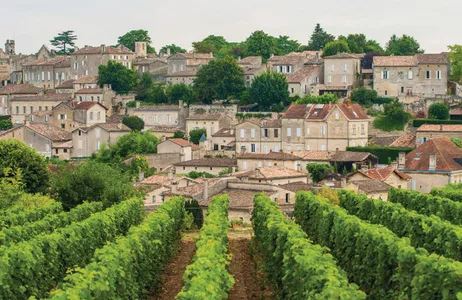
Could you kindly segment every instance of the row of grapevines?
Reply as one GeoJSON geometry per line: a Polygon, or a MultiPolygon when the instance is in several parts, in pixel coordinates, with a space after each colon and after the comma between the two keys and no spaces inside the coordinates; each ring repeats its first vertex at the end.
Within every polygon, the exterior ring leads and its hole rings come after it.
{"type": "Polygon", "coordinates": [[[335,261],[327,248],[312,244],[299,226],[286,218],[273,201],[264,194],[255,195],[252,222],[258,249],[263,255],[267,272],[275,287],[281,299],[365,299],[366,295],[355,285],[349,284],[345,272],[337,267],[335,261]]]}
{"type": "Polygon", "coordinates": [[[146,298],[148,289],[156,286],[160,279],[161,271],[174,253],[181,236],[180,232],[185,214],[184,201],[182,197],[174,197],[157,208],[156,212],[150,214],[141,225],[131,228],[127,236],[121,237],[114,243],[110,243],[96,251],[91,263],[84,268],[78,270],[74,273],[67,276],[64,283],[60,284],[58,289],[51,293],[51,299],[141,299],[146,298]]]}
{"type": "Polygon", "coordinates": [[[12,210],[10,213],[0,216],[0,229],[8,228],[12,226],[22,225],[30,222],[34,222],[39,220],[43,218],[47,215],[61,212],[63,208],[62,207],[61,203],[53,201],[50,205],[39,207],[29,210],[12,210]]]}
{"type": "Polygon", "coordinates": [[[96,249],[102,247],[108,241],[114,240],[118,235],[125,234],[131,226],[139,224],[145,215],[142,199],[135,198],[124,201],[105,210],[94,214],[90,217],[80,222],[75,222],[66,227],[55,230],[51,235],[40,235],[33,239],[15,244],[9,247],[4,247],[3,254],[0,258],[0,299],[26,299],[31,296],[42,298],[47,294],[50,289],[63,279],[68,268],[75,266],[83,267],[90,261],[96,249]]]}
{"type": "Polygon", "coordinates": [[[183,288],[176,298],[177,300],[196,299],[228,299],[228,292],[234,284],[234,278],[228,273],[227,269],[230,259],[228,252],[228,241],[227,234],[229,222],[228,215],[229,199],[227,195],[218,195],[213,198],[208,208],[199,239],[196,244],[197,250],[193,261],[187,268],[184,275],[184,284],[183,288]]]}
{"type": "Polygon", "coordinates": [[[13,226],[0,231],[0,246],[7,246],[11,244],[31,239],[40,234],[47,234],[52,233],[55,229],[65,227],[73,222],[77,222],[86,219],[93,213],[102,211],[103,207],[102,202],[88,202],[80,205],[68,212],[63,212],[56,214],[50,214],[41,220],[18,226],[13,226]]]}
{"type": "Polygon", "coordinates": [[[340,206],[347,210],[350,214],[355,215],[361,219],[366,220],[374,224],[380,224],[385,226],[400,237],[409,237],[412,246],[417,247],[422,247],[432,252],[462,261],[462,228],[454,225],[435,216],[427,216],[419,214],[413,211],[406,210],[402,205],[375,199],[368,199],[366,195],[359,195],[350,191],[341,191],[339,195],[340,201],[340,206]]]}
{"type": "Polygon", "coordinates": [[[435,196],[439,196],[445,198],[447,198],[453,201],[460,202],[462,202],[462,184],[450,184],[442,188],[434,188],[431,190],[431,194],[435,196]]]}
{"type": "Polygon", "coordinates": [[[395,299],[399,298],[418,299],[460,299],[462,295],[462,263],[433,254],[429,255],[425,249],[412,247],[407,239],[399,238],[385,227],[367,223],[354,216],[349,215],[343,208],[329,204],[326,199],[318,198],[308,192],[298,192],[296,197],[295,210],[295,216],[296,220],[314,241],[331,249],[340,266],[348,273],[350,279],[359,285],[371,298],[380,299],[395,299]]]}
{"type": "Polygon", "coordinates": [[[404,189],[400,189],[392,188],[389,192],[388,197],[388,201],[401,204],[407,209],[416,211],[421,214],[428,215],[435,215],[444,220],[446,220],[456,225],[462,225],[462,203],[452,201],[449,199],[431,195],[425,194],[415,191],[404,189]]]}

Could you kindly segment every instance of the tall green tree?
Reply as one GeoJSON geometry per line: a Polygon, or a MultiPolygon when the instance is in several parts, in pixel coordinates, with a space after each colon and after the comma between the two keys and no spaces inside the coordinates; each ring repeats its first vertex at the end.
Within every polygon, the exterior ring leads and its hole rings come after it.
{"type": "Polygon", "coordinates": [[[50,176],[47,166],[43,157],[34,149],[19,141],[11,139],[7,139],[5,140],[0,140],[0,178],[13,177],[20,171],[25,192],[30,193],[44,193],[48,192],[50,176]]]}
{"type": "Polygon", "coordinates": [[[193,90],[200,100],[209,103],[215,99],[219,99],[223,100],[232,97],[239,98],[241,94],[245,89],[245,83],[242,69],[238,64],[235,58],[228,56],[228,57],[213,60],[206,65],[200,68],[194,81],[193,90]]]}
{"type": "Polygon", "coordinates": [[[450,50],[449,57],[451,64],[451,79],[456,82],[457,82],[462,85],[462,45],[454,45],[452,46],[448,46],[449,50],[450,50]]]}
{"type": "Polygon", "coordinates": [[[135,43],[138,42],[146,42],[147,46],[147,53],[154,53],[155,55],[155,50],[151,45],[152,41],[147,30],[139,29],[137,30],[132,30],[119,37],[117,43],[123,45],[133,51],[135,51],[135,43]]]}
{"type": "Polygon", "coordinates": [[[59,49],[56,53],[65,55],[74,51],[75,42],[77,39],[77,35],[74,34],[74,31],[70,30],[68,30],[60,33],[51,40],[50,41],[51,45],[52,45],[58,49],[59,49]]]}
{"type": "Polygon", "coordinates": [[[245,42],[240,42],[242,43],[229,43],[221,48],[214,56],[218,58],[223,58],[227,56],[232,56],[235,58],[241,57],[245,57],[246,56],[246,52],[245,42]]]}
{"type": "Polygon", "coordinates": [[[181,100],[188,104],[194,102],[194,100],[191,86],[186,85],[182,83],[178,84],[168,84],[166,87],[165,92],[168,98],[168,102],[172,104],[176,104],[181,100]]]}
{"type": "Polygon", "coordinates": [[[170,50],[170,54],[172,55],[176,53],[185,53],[187,52],[186,49],[181,48],[181,47],[174,44],[170,44],[172,45],[166,45],[161,48],[159,52],[159,54],[164,53],[162,54],[167,54],[168,50],[169,48],[170,50]]]}
{"type": "Polygon", "coordinates": [[[145,124],[143,120],[137,116],[125,116],[122,121],[122,123],[134,131],[140,131],[144,129],[145,124]]]}
{"type": "Polygon", "coordinates": [[[428,112],[428,117],[431,119],[444,120],[448,120],[450,117],[450,111],[449,106],[442,102],[437,102],[439,103],[434,103],[430,105],[428,112]]]}
{"type": "Polygon", "coordinates": [[[276,50],[276,54],[279,55],[285,55],[291,52],[295,52],[300,51],[301,45],[298,41],[294,40],[292,40],[287,36],[279,36],[276,40],[276,46],[275,44],[276,50]]]}
{"type": "Polygon", "coordinates": [[[286,78],[283,74],[272,71],[267,71],[254,78],[254,79],[249,89],[249,99],[251,103],[258,103],[260,110],[274,110],[278,111],[282,107],[284,107],[287,102],[289,98],[288,83],[286,78]]]}
{"type": "Polygon", "coordinates": [[[195,52],[202,53],[208,53],[212,52],[214,55],[224,47],[225,47],[229,44],[228,43],[223,36],[220,36],[210,35],[201,41],[197,42],[193,42],[193,45],[195,52]]]}
{"type": "Polygon", "coordinates": [[[139,77],[136,72],[132,70],[127,68],[120,63],[112,61],[109,61],[107,65],[99,65],[98,82],[100,85],[107,84],[111,84],[113,90],[121,94],[126,94],[138,85],[139,77]]]}
{"type": "Polygon", "coordinates": [[[317,51],[323,49],[326,44],[335,40],[335,36],[332,35],[328,33],[321,27],[319,23],[318,24],[317,23],[306,48],[308,49],[306,50],[313,50],[317,51]]]}
{"type": "Polygon", "coordinates": [[[12,128],[13,126],[12,121],[9,119],[2,119],[4,120],[0,120],[0,130],[7,130],[12,128]]]}
{"type": "Polygon", "coordinates": [[[325,45],[322,56],[324,57],[331,56],[336,54],[345,52],[348,53],[350,52],[350,49],[346,40],[336,40],[331,42],[330,42],[325,45]]]}
{"type": "Polygon", "coordinates": [[[254,32],[249,36],[245,42],[246,48],[246,56],[261,56],[265,62],[270,56],[276,52],[276,39],[273,37],[267,34],[263,31],[259,30],[254,32]]]}
{"type": "Polygon", "coordinates": [[[206,129],[204,128],[200,128],[198,129],[194,129],[189,132],[189,139],[191,143],[198,145],[202,136],[205,135],[206,137],[206,129]]]}
{"type": "Polygon", "coordinates": [[[424,50],[420,48],[420,45],[416,39],[412,36],[404,35],[400,37],[393,35],[388,42],[386,46],[386,53],[390,55],[405,56],[412,56],[419,53],[424,53],[424,50]]]}

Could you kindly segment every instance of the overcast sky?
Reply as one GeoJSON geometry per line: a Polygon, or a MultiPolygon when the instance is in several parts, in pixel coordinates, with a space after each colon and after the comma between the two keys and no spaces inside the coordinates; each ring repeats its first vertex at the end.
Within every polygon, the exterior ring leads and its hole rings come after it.
{"type": "Polygon", "coordinates": [[[315,1],[297,0],[236,0],[232,1],[202,0],[189,1],[183,0],[132,0],[128,1],[112,0],[80,0],[74,1],[38,0],[2,0],[0,4],[0,48],[4,48],[5,39],[16,39],[16,53],[36,53],[42,44],[49,45],[49,41],[59,32],[66,30],[74,30],[78,36],[77,45],[81,47],[87,45],[115,44],[119,36],[133,29],[144,29],[148,30],[157,51],[164,45],[174,43],[190,50],[192,42],[200,40],[211,34],[224,36],[228,41],[242,41],[255,30],[262,30],[274,36],[287,35],[303,44],[307,43],[316,23],[320,23],[325,30],[334,35],[345,35],[349,33],[364,33],[370,39],[374,39],[384,45],[392,34],[406,34],[414,36],[426,52],[437,52],[446,51],[448,45],[462,44],[462,33],[460,19],[462,8],[462,0],[346,0],[315,1]]]}

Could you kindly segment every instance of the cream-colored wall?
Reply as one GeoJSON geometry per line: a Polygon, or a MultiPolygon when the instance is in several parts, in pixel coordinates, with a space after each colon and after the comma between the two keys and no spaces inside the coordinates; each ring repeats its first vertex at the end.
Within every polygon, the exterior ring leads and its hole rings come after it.
{"type": "Polygon", "coordinates": [[[356,75],[359,74],[359,68],[360,60],[352,58],[338,59],[329,59],[327,56],[324,60],[324,84],[328,86],[349,86],[354,84],[356,80],[356,75]],[[344,70],[343,64],[347,64],[347,68],[346,73],[344,70]],[[342,81],[345,74],[346,76],[346,83],[342,81]],[[331,76],[331,82],[327,79],[331,76]],[[332,65],[334,65],[334,69],[332,71],[332,65]]]}
{"type": "Polygon", "coordinates": [[[384,182],[391,186],[396,188],[400,188],[407,189],[409,184],[408,180],[403,179],[393,172],[384,182]]]}
{"type": "Polygon", "coordinates": [[[57,156],[59,159],[66,160],[70,160],[72,156],[72,148],[70,149],[57,148],[53,148],[53,156],[57,156]]]}
{"type": "Polygon", "coordinates": [[[208,144],[208,149],[212,149],[212,134],[213,134],[219,131],[220,127],[219,122],[218,120],[187,120],[186,123],[186,134],[189,135],[189,132],[194,129],[202,129],[202,128],[206,129],[206,133],[208,144]]]}
{"type": "Polygon", "coordinates": [[[405,172],[409,175],[415,180],[415,187],[417,191],[424,193],[429,193],[433,187],[443,187],[449,183],[449,178],[448,174],[429,173],[405,172]]]}
{"type": "Polygon", "coordinates": [[[259,183],[267,183],[279,185],[291,183],[296,182],[302,182],[307,183],[307,176],[301,176],[299,177],[284,178],[272,179],[267,179],[269,180],[263,179],[250,179],[249,177],[249,182],[252,183],[252,182],[259,183]]]}
{"type": "Polygon", "coordinates": [[[416,146],[420,146],[423,142],[422,138],[426,138],[426,140],[430,140],[430,139],[442,137],[455,138],[462,140],[462,131],[456,132],[443,132],[439,131],[427,132],[421,132],[417,131],[416,134],[416,146]]]}
{"type": "Polygon", "coordinates": [[[295,151],[304,150],[305,146],[304,144],[305,130],[305,124],[304,119],[282,119],[282,146],[284,151],[295,151]],[[297,129],[299,129],[299,135],[297,135],[297,129]],[[289,128],[291,129],[289,137],[289,128]]]}
{"type": "Polygon", "coordinates": [[[14,124],[22,124],[27,116],[31,113],[30,107],[33,108],[32,112],[36,111],[40,111],[51,110],[55,106],[62,102],[61,100],[54,100],[28,101],[15,100],[14,98],[10,100],[10,107],[11,119],[14,124]],[[16,107],[18,107],[18,112],[17,114],[16,107]],[[26,110],[24,114],[24,106],[26,110]]]}
{"type": "MultiPolygon", "coordinates": [[[[222,171],[228,168],[229,167],[204,167],[184,166],[174,166],[176,175],[177,174],[184,174],[188,173],[192,171],[201,172],[206,172],[215,175],[217,175],[222,171]]],[[[233,166],[233,171],[234,173],[235,169],[233,166]]]]}
{"type": "Polygon", "coordinates": [[[298,161],[284,160],[286,161],[279,160],[257,159],[238,159],[237,161],[238,167],[240,171],[247,170],[254,170],[257,168],[272,166],[284,166],[290,169],[297,170],[297,167],[300,162],[298,161]],[[246,168],[243,167],[246,166],[246,168]]]}
{"type": "Polygon", "coordinates": [[[87,110],[87,122],[86,126],[90,127],[91,126],[98,123],[106,123],[106,110],[102,107],[99,105],[94,105],[94,106],[87,110]],[[91,118],[91,117],[93,113],[93,118],[91,118]]]}
{"type": "Polygon", "coordinates": [[[160,143],[157,147],[157,153],[161,154],[162,153],[180,153],[181,161],[188,161],[193,159],[192,154],[192,148],[191,146],[187,147],[182,147],[175,143],[167,140],[167,141],[160,143]]]}
{"type": "Polygon", "coordinates": [[[128,131],[118,132],[109,132],[97,126],[90,130],[86,133],[82,131],[80,137],[78,134],[79,130],[75,130],[73,133],[73,144],[74,148],[73,153],[73,157],[89,157],[93,153],[98,151],[98,145],[101,149],[104,143],[106,145],[115,143],[119,137],[129,133],[128,131]],[[97,136],[97,131],[99,131],[99,136],[97,136]]]}
{"type": "Polygon", "coordinates": [[[7,133],[4,134],[0,136],[0,140],[10,139],[14,139],[19,141],[24,142],[24,127],[18,127],[20,128],[13,129],[7,133]]]}
{"type": "Polygon", "coordinates": [[[144,120],[146,126],[178,126],[179,122],[179,111],[139,111],[135,110],[132,114],[144,120]]]}
{"type": "Polygon", "coordinates": [[[271,151],[278,152],[280,151],[282,146],[281,143],[281,128],[269,128],[265,127],[261,128],[259,125],[249,122],[245,122],[240,124],[236,125],[235,130],[236,152],[241,152],[242,147],[246,147],[246,152],[251,152],[251,144],[255,144],[256,150],[255,152],[268,153],[271,151]],[[250,132],[253,128],[255,131],[255,136],[253,139],[250,132]],[[266,128],[268,132],[268,137],[263,136],[266,128]],[[241,137],[241,130],[244,130],[244,137],[241,137]],[[277,129],[277,136],[276,138],[275,131],[277,129]]]}
{"type": "Polygon", "coordinates": [[[215,145],[218,145],[218,150],[222,150],[222,146],[223,147],[234,141],[235,141],[235,137],[212,137],[212,150],[213,150],[215,145]]]}

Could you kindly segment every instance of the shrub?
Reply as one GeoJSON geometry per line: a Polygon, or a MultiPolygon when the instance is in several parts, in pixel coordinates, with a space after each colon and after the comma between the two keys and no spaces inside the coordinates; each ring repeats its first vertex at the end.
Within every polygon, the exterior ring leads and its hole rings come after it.
{"type": "Polygon", "coordinates": [[[201,177],[210,178],[214,178],[217,176],[206,172],[202,172],[192,171],[184,175],[192,179],[203,178],[201,177]]]}
{"type": "Polygon", "coordinates": [[[335,171],[333,167],[327,164],[321,163],[311,163],[307,164],[307,170],[311,177],[314,182],[318,182],[324,179],[326,175],[335,171]]]}
{"type": "Polygon", "coordinates": [[[427,119],[414,119],[412,123],[413,127],[415,127],[417,128],[425,124],[462,124],[462,120],[445,120],[427,119]]]}
{"type": "Polygon", "coordinates": [[[392,161],[397,160],[400,152],[408,153],[414,150],[414,148],[402,147],[377,146],[368,146],[364,147],[358,146],[353,147],[347,147],[347,151],[360,152],[368,152],[378,157],[380,164],[388,164],[392,161]]]}
{"type": "Polygon", "coordinates": [[[144,121],[140,118],[136,116],[127,116],[123,118],[122,123],[134,131],[139,131],[143,130],[145,125],[144,121]]]}
{"type": "Polygon", "coordinates": [[[448,106],[444,103],[440,102],[436,103],[434,103],[430,105],[428,112],[428,115],[430,119],[444,120],[448,120],[450,117],[450,113],[449,115],[450,110],[448,106]]]}
{"type": "MultiPolygon", "coordinates": [[[[435,196],[437,196],[450,199],[450,200],[458,202],[462,202],[462,184],[458,183],[460,184],[449,184],[447,185],[443,188],[434,188],[431,190],[431,194],[435,196]]],[[[459,143],[461,143],[459,139],[459,143]]]]}
{"type": "Polygon", "coordinates": [[[207,136],[206,129],[204,128],[200,128],[202,129],[194,129],[189,132],[189,140],[194,144],[198,145],[202,136],[204,135],[207,136]]]}
{"type": "MultiPolygon", "coordinates": [[[[34,222],[39,220],[50,214],[53,214],[61,212],[63,207],[61,203],[53,201],[48,205],[41,206],[33,209],[23,211],[23,209],[17,210],[18,209],[5,210],[3,215],[0,218],[0,229],[4,229],[13,226],[19,226],[30,222],[34,222]]],[[[45,198],[49,197],[43,196],[38,195],[33,197],[45,198]]]]}
{"type": "Polygon", "coordinates": [[[181,130],[176,130],[174,133],[173,138],[184,138],[185,136],[185,132],[181,130]]]}

